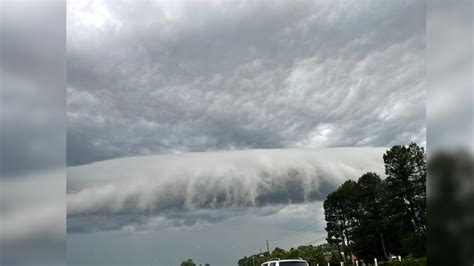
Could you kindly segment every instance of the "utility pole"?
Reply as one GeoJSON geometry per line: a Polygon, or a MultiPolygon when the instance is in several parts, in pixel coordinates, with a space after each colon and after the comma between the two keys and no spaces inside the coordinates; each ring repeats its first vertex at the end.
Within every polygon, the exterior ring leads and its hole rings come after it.
{"type": "Polygon", "coordinates": [[[268,239],[266,242],[267,244],[267,250],[268,254],[270,254],[269,243],[268,239]]]}

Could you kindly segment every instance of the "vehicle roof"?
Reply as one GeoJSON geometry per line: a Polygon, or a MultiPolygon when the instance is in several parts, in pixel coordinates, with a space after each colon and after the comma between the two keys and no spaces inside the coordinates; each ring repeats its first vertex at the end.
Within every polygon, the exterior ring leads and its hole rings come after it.
{"type": "Polygon", "coordinates": [[[270,260],[262,263],[262,264],[266,263],[277,262],[306,262],[305,260],[301,259],[284,259],[280,260],[276,259],[278,260],[270,260]]]}

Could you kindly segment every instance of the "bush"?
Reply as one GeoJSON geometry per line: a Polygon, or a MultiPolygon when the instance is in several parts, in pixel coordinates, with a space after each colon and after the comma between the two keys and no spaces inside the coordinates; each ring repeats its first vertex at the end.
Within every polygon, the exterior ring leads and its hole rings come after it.
{"type": "Polygon", "coordinates": [[[411,258],[407,258],[407,259],[400,261],[390,261],[383,264],[383,265],[390,266],[426,266],[426,258],[421,258],[417,259],[411,258]]]}

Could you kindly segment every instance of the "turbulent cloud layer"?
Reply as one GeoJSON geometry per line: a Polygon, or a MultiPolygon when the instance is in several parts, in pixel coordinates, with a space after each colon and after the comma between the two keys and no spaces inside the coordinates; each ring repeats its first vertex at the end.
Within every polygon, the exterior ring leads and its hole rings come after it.
{"type": "Polygon", "coordinates": [[[279,2],[257,1],[229,2],[145,1],[122,3],[71,1],[68,5],[67,99],[68,103],[68,165],[77,165],[105,159],[138,155],[262,148],[307,148],[345,146],[386,146],[414,141],[424,144],[425,132],[425,87],[424,76],[425,22],[423,1],[289,1],[279,2]]]}
{"type": "MultiPolygon", "coordinates": [[[[309,150],[313,148],[344,147],[382,147],[414,141],[423,144],[425,137],[425,7],[423,1],[305,1],[150,1],[133,2],[68,1],[67,103],[68,113],[67,152],[68,176],[67,192],[68,232],[95,232],[90,234],[68,234],[68,264],[131,264],[178,265],[182,259],[182,254],[213,265],[235,265],[237,258],[256,253],[269,238],[275,240],[294,233],[322,219],[321,199],[344,180],[357,177],[368,170],[383,174],[382,148],[338,148],[309,150]]],[[[325,235],[321,224],[285,242],[270,242],[271,247],[297,246],[325,235]]]]}
{"type": "Polygon", "coordinates": [[[84,230],[80,228],[81,221],[101,230],[118,229],[127,224],[141,224],[150,222],[149,216],[163,216],[170,220],[186,224],[191,225],[199,220],[220,221],[238,214],[248,207],[276,206],[273,212],[279,210],[283,204],[310,202],[323,199],[327,193],[349,178],[356,178],[368,171],[373,171],[383,175],[382,153],[386,150],[382,148],[334,148],[317,150],[252,150],[135,157],[111,160],[80,166],[68,168],[67,203],[69,229],[84,230]],[[212,209],[228,209],[221,214],[212,212],[212,209]],[[193,215],[186,215],[191,210],[193,215]]]}

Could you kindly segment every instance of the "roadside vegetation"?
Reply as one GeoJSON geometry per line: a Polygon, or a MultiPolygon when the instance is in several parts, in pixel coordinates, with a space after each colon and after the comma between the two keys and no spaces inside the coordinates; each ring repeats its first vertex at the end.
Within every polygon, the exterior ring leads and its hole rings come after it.
{"type": "Polygon", "coordinates": [[[271,254],[267,252],[243,258],[238,261],[239,266],[259,265],[266,260],[273,258],[302,258],[312,265],[340,264],[341,260],[348,266],[356,260],[373,264],[376,257],[380,265],[426,265],[426,245],[426,155],[424,148],[414,143],[406,146],[400,145],[392,146],[383,156],[386,178],[382,179],[377,173],[368,172],[352,180],[348,180],[327,196],[324,202],[324,211],[326,223],[327,239],[327,244],[316,246],[302,246],[286,251],[277,247],[271,254]],[[399,255],[402,260],[397,262],[399,255]]]}
{"type": "Polygon", "coordinates": [[[355,256],[361,260],[371,262],[376,258],[381,261],[389,260],[393,256],[421,258],[426,256],[426,155],[423,148],[414,143],[407,146],[394,146],[383,155],[386,178],[382,180],[377,174],[369,172],[363,175],[356,180],[349,180],[344,183],[335,191],[329,194],[324,202],[325,218],[327,223],[326,230],[328,234],[327,242],[337,246],[339,252],[347,254],[341,259],[345,262],[351,261],[351,256],[355,256]]]}

